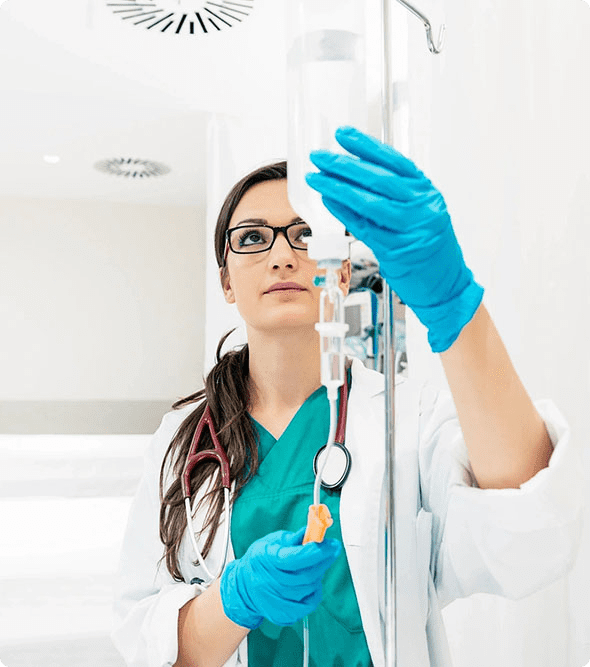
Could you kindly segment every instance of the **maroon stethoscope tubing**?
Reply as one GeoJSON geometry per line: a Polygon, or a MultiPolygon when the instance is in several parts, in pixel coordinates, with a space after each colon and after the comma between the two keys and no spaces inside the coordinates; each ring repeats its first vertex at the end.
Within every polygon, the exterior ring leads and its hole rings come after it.
{"type": "MultiPolygon", "coordinates": [[[[196,464],[205,459],[215,459],[219,464],[221,469],[222,487],[231,489],[229,460],[225,451],[218,440],[214,421],[210,411],[209,405],[207,405],[198,425],[191,444],[182,474],[182,482],[183,498],[191,498],[190,481],[191,474],[196,464]],[[215,448],[197,452],[201,435],[206,425],[208,428],[215,448]]],[[[344,448],[348,397],[348,375],[347,370],[344,374],[344,382],[340,389],[340,406],[339,415],[335,438],[335,443],[344,448]]]]}
{"type": "Polygon", "coordinates": [[[231,489],[229,460],[225,451],[221,445],[218,439],[213,418],[210,411],[209,405],[207,405],[203,415],[200,420],[190,447],[182,474],[182,482],[183,498],[191,498],[190,481],[191,473],[197,463],[205,459],[214,459],[220,464],[222,484],[224,488],[231,489]],[[201,435],[207,425],[215,448],[197,452],[201,435]]]}

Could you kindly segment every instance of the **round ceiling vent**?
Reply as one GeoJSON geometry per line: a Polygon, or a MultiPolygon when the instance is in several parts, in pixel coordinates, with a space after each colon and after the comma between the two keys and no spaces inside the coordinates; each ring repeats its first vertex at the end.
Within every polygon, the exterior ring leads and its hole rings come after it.
{"type": "Polygon", "coordinates": [[[213,1],[183,0],[107,0],[106,5],[118,16],[124,21],[151,31],[165,32],[172,34],[201,35],[215,33],[242,22],[253,10],[254,0],[219,0],[213,1]]]}
{"type": "Polygon", "coordinates": [[[161,163],[148,160],[132,158],[114,158],[105,160],[98,162],[94,165],[96,169],[112,175],[129,177],[134,178],[145,178],[163,175],[171,171],[169,167],[161,163]]]}

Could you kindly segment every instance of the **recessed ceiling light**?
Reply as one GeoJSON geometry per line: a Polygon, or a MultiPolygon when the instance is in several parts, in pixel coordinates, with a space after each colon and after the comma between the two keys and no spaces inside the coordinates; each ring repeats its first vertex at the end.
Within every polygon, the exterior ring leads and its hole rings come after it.
{"type": "Polygon", "coordinates": [[[56,155],[44,155],[43,158],[46,163],[51,164],[56,164],[60,161],[60,157],[56,155]]]}
{"type": "Polygon", "coordinates": [[[172,171],[166,164],[143,159],[131,158],[113,158],[97,162],[94,166],[96,169],[112,175],[136,178],[145,178],[162,175],[172,171]]]}
{"type": "Polygon", "coordinates": [[[106,5],[125,22],[133,24],[154,32],[165,32],[169,34],[179,34],[196,35],[215,34],[222,30],[242,22],[253,11],[254,0],[220,0],[214,1],[184,0],[107,0],[106,5]]]}

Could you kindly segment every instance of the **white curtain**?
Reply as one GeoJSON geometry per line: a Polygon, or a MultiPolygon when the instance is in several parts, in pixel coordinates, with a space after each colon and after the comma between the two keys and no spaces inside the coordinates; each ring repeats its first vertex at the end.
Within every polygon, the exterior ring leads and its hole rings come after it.
{"type": "MultiPolygon", "coordinates": [[[[447,41],[442,55],[434,56],[427,49],[422,24],[409,16],[408,110],[410,122],[410,156],[444,194],[467,263],[486,290],[484,300],[532,399],[551,397],[570,421],[574,443],[583,450],[587,480],[590,476],[588,407],[590,403],[590,307],[590,274],[586,252],[590,245],[590,84],[590,7],[582,0],[471,0],[446,0],[447,41]]],[[[444,611],[455,667],[579,667],[590,661],[590,537],[588,521],[577,563],[571,575],[523,601],[513,602],[489,595],[477,595],[451,604],[444,611]]],[[[432,377],[443,387],[446,383],[439,358],[425,350],[425,331],[410,314],[408,318],[409,369],[412,373],[432,377]]]]}

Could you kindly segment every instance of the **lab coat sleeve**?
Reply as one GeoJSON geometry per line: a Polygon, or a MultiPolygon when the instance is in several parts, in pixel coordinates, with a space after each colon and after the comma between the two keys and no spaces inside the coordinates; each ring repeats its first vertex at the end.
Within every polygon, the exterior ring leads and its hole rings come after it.
{"type": "Polygon", "coordinates": [[[433,514],[433,547],[430,565],[441,608],[455,599],[478,593],[490,593],[517,600],[543,589],[570,571],[578,553],[582,532],[584,485],[581,454],[572,441],[569,426],[562,414],[551,400],[538,400],[534,404],[545,423],[554,449],[548,465],[517,489],[479,489],[473,472],[451,394],[425,384],[421,393],[419,462],[422,505],[433,514]]]}
{"type": "Polygon", "coordinates": [[[145,457],[143,475],[131,507],[121,552],[119,568],[115,584],[114,617],[112,640],[129,667],[162,667],[173,665],[177,658],[178,645],[177,630],[179,609],[200,592],[197,586],[175,581],[168,572],[164,561],[158,564],[164,552],[159,536],[159,473],[164,454],[180,422],[178,412],[171,412],[164,416],[160,426],[152,438],[145,457]]]}

